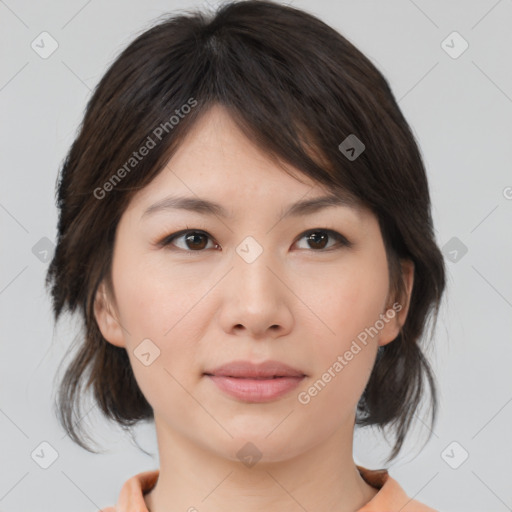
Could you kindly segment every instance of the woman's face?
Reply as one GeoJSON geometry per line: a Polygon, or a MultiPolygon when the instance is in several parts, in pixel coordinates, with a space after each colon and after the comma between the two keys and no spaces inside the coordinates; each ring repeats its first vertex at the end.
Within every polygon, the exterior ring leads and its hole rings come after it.
{"type": "MultiPolygon", "coordinates": [[[[127,350],[138,385],[153,409],[158,430],[183,438],[233,461],[242,447],[250,440],[267,461],[285,460],[321,444],[336,432],[352,431],[356,406],[370,376],[378,347],[395,339],[406,316],[407,305],[388,300],[389,283],[386,255],[377,219],[370,211],[343,204],[283,215],[294,203],[324,196],[329,192],[302,176],[303,183],[296,181],[251,144],[237,128],[222,108],[215,106],[198,123],[166,167],[147,187],[135,196],[119,222],[115,242],[112,275],[115,299],[107,309],[97,300],[95,317],[106,340],[127,350]],[[267,380],[215,378],[205,375],[221,365],[240,360],[256,363],[274,360],[298,369],[305,377],[282,379],[283,394],[273,394],[277,383],[267,380]],[[211,213],[205,206],[195,211],[183,208],[161,207],[146,211],[166,198],[179,196],[218,203],[226,215],[211,213]],[[240,395],[229,394],[216,384],[221,382],[246,391],[240,395]],[[170,235],[186,230],[201,233],[182,233],[170,241],[170,235]]],[[[412,274],[406,274],[410,293],[412,274]]]]}

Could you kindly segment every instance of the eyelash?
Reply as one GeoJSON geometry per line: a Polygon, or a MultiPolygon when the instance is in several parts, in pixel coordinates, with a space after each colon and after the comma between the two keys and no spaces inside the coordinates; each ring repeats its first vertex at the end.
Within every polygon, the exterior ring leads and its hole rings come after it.
{"type": "MultiPolygon", "coordinates": [[[[338,242],[338,246],[335,245],[326,249],[310,249],[314,252],[328,252],[334,250],[340,249],[344,247],[349,248],[353,246],[353,243],[348,240],[342,235],[336,231],[325,228],[314,228],[303,233],[298,237],[297,241],[309,235],[316,233],[322,233],[327,234],[330,238],[334,238],[338,242]]],[[[213,240],[207,232],[199,229],[193,229],[187,228],[186,230],[182,230],[167,236],[156,244],[160,247],[164,247],[174,250],[181,251],[187,253],[196,253],[203,252],[207,249],[192,250],[179,248],[178,247],[170,248],[172,242],[189,234],[203,235],[213,240]]]]}

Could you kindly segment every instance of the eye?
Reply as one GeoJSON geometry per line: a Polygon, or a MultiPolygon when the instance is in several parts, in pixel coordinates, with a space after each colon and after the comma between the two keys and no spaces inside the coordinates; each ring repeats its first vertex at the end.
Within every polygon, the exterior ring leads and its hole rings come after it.
{"type": "MultiPolygon", "coordinates": [[[[210,236],[204,231],[187,229],[165,237],[158,245],[162,247],[166,247],[172,245],[176,245],[178,249],[188,252],[200,252],[204,249],[213,247],[208,247],[208,240],[212,240],[210,236]],[[184,241],[181,247],[174,243],[180,239],[184,241]]],[[[317,228],[303,233],[298,240],[305,239],[310,248],[317,252],[327,251],[336,248],[336,244],[326,247],[328,239],[333,240],[337,242],[338,247],[350,247],[354,245],[338,232],[328,229],[317,228]]],[[[220,247],[215,242],[214,247],[220,247]]]]}
{"type": "MultiPolygon", "coordinates": [[[[326,245],[326,241],[330,238],[336,240],[339,246],[351,247],[352,243],[347,240],[344,236],[337,232],[329,229],[316,228],[316,229],[303,233],[299,239],[300,240],[305,238],[307,243],[310,244],[310,248],[313,248],[316,252],[324,250],[326,245]]],[[[333,248],[332,244],[327,250],[329,250],[333,248]]]]}
{"type": "MultiPolygon", "coordinates": [[[[168,236],[163,239],[158,245],[165,246],[172,245],[174,241],[177,240],[183,239],[184,243],[184,247],[177,247],[179,249],[190,252],[199,252],[206,247],[205,240],[209,238],[208,234],[202,231],[196,230],[185,230],[168,236]]],[[[218,244],[215,245],[218,247],[218,244]]]]}

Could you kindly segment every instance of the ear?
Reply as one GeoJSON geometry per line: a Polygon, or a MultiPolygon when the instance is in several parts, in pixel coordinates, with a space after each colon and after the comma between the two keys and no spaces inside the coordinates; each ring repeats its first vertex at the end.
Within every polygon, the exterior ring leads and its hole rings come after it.
{"type": "Polygon", "coordinates": [[[395,302],[390,304],[387,309],[383,314],[384,327],[379,338],[379,346],[383,346],[393,341],[399,334],[402,327],[405,323],[409,308],[414,280],[414,271],[415,267],[412,260],[401,260],[402,276],[405,286],[404,295],[398,298],[395,302]]]}
{"type": "Polygon", "coordinates": [[[124,339],[121,325],[118,319],[118,315],[114,306],[108,295],[105,283],[102,281],[97,290],[94,303],[94,314],[99,328],[104,338],[113,345],[120,347],[125,347],[125,341],[124,339]]]}

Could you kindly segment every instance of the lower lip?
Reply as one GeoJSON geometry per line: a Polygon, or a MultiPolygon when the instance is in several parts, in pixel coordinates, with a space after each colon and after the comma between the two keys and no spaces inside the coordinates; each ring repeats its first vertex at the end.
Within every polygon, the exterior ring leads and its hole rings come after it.
{"type": "Polygon", "coordinates": [[[281,377],[269,379],[261,379],[239,378],[211,375],[207,375],[217,386],[220,390],[233,397],[243,401],[260,403],[274,400],[288,393],[299,385],[304,377],[281,377]]]}

